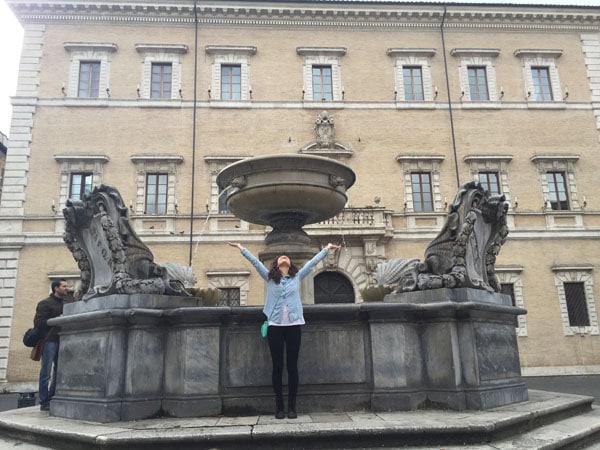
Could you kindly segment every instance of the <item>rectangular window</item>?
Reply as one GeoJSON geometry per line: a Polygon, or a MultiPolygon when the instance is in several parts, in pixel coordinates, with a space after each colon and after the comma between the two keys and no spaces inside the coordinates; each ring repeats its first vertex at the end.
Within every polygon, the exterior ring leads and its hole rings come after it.
{"type": "Polygon", "coordinates": [[[563,284],[564,288],[568,314],[569,322],[570,326],[575,327],[582,326],[580,327],[590,326],[586,297],[585,296],[584,283],[580,282],[564,282],[563,284]]]}
{"type": "Polygon", "coordinates": [[[486,69],[485,67],[468,67],[469,86],[470,94],[470,99],[473,101],[488,101],[489,97],[487,80],[486,69]]]}
{"type": "Polygon", "coordinates": [[[218,201],[218,208],[219,214],[229,214],[229,211],[227,205],[227,195],[228,191],[227,190],[223,190],[219,192],[218,201]]]}
{"type": "Polygon", "coordinates": [[[549,71],[549,67],[531,67],[534,90],[535,98],[536,101],[552,101],[553,99],[549,71]]]}
{"type": "Polygon", "coordinates": [[[331,66],[312,66],[312,78],[313,96],[313,100],[318,101],[333,101],[332,76],[332,70],[331,66]]]}
{"type": "Polygon", "coordinates": [[[241,65],[221,65],[221,100],[241,100],[241,65]]]}
{"type": "Polygon", "coordinates": [[[151,68],[151,98],[158,99],[170,99],[172,90],[172,63],[152,63],[151,68]]]}
{"type": "Polygon", "coordinates": [[[218,288],[221,292],[221,297],[219,301],[218,306],[240,306],[240,288],[218,288]]]}
{"type": "Polygon", "coordinates": [[[430,173],[423,173],[420,172],[411,174],[412,190],[414,210],[416,212],[429,212],[433,211],[433,201],[431,179],[430,173]]]}
{"type": "Polygon", "coordinates": [[[405,97],[405,101],[423,101],[424,99],[423,87],[422,78],[422,70],[420,66],[404,66],[403,69],[403,74],[405,97]]]}
{"type": "MultiPolygon", "coordinates": [[[[501,283],[500,286],[500,293],[502,294],[509,295],[511,299],[511,304],[513,307],[516,306],[514,287],[514,283],[501,283]]],[[[518,327],[518,316],[515,316],[514,321],[515,328],[516,327],[518,327]]]]}
{"type": "Polygon", "coordinates": [[[479,181],[484,189],[488,191],[492,195],[501,195],[500,187],[499,182],[499,177],[497,172],[480,172],[478,175],[479,181]]]}
{"type": "Polygon", "coordinates": [[[570,210],[567,192],[566,180],[564,172],[547,172],[546,177],[549,193],[549,199],[552,210],[570,210]]]}
{"type": "Polygon", "coordinates": [[[146,205],[145,214],[166,214],[167,206],[167,202],[168,174],[155,173],[153,174],[149,173],[146,177],[146,205]]]}
{"type": "Polygon", "coordinates": [[[92,173],[71,173],[70,177],[69,198],[72,200],[82,200],[84,194],[90,192],[92,188],[92,173]]]}
{"type": "Polygon", "coordinates": [[[97,61],[80,61],[79,74],[78,97],[85,98],[96,98],[99,96],[100,74],[101,64],[97,61]]]}

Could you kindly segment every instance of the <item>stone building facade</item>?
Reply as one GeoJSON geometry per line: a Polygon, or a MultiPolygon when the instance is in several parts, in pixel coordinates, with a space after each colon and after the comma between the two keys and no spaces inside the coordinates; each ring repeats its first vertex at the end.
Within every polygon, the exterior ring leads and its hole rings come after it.
{"type": "Polygon", "coordinates": [[[31,325],[37,301],[47,295],[50,280],[60,276],[77,283],[77,266],[62,241],[64,223],[61,212],[67,201],[104,182],[116,186],[127,203],[135,229],[160,262],[171,261],[192,266],[200,287],[220,287],[227,304],[260,305],[264,294],[262,281],[226,241],[239,241],[256,253],[264,246],[265,227],[243,222],[228,213],[215,178],[226,165],[247,157],[279,153],[304,153],[332,157],[349,165],[358,176],[344,211],[330,220],[305,227],[317,247],[338,241],[344,248],[318,266],[314,278],[314,302],[362,301],[360,290],[372,282],[377,263],[393,258],[421,258],[427,243],[437,235],[459,185],[476,179],[508,200],[510,235],[495,265],[504,289],[528,314],[516,322],[523,374],[600,373],[600,340],[598,320],[600,249],[600,160],[600,7],[585,7],[301,1],[197,1],[165,0],[149,3],[121,0],[106,2],[6,0],[26,29],[0,205],[0,383],[36,380],[38,368],[21,342],[22,333],[31,325]]]}

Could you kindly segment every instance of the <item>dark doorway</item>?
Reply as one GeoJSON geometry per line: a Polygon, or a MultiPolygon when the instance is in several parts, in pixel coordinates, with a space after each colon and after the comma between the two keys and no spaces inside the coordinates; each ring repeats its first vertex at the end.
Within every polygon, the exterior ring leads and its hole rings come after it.
{"type": "Polygon", "coordinates": [[[324,272],[317,275],[314,279],[314,300],[315,304],[332,303],[354,303],[355,296],[353,287],[351,283],[346,277],[339,273],[333,272],[324,272]]]}

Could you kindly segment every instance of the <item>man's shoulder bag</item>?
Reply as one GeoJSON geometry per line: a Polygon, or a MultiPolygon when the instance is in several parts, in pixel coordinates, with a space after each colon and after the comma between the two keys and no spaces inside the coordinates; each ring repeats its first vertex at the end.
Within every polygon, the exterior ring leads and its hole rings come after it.
{"type": "Polygon", "coordinates": [[[33,328],[29,328],[25,333],[23,337],[23,344],[27,347],[34,347],[44,338],[44,334],[41,329],[33,328]]]}

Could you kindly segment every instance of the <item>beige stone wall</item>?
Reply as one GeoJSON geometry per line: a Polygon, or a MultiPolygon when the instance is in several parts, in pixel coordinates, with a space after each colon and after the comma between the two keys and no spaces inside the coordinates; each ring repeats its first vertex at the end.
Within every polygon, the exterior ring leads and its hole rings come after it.
{"type": "MultiPolygon", "coordinates": [[[[204,156],[253,156],[276,153],[294,153],[315,139],[313,127],[317,115],[326,109],[335,119],[336,138],[354,151],[348,162],[358,179],[349,192],[349,207],[361,208],[372,205],[375,195],[389,212],[391,234],[378,240],[380,258],[422,257],[428,242],[435,236],[444,211],[422,216],[421,229],[413,225],[415,215],[406,214],[403,169],[397,155],[445,155],[440,167],[440,196],[451,203],[457,188],[440,28],[283,27],[202,25],[199,34],[197,136],[192,263],[200,288],[208,285],[207,271],[230,269],[250,271],[248,305],[261,305],[264,293],[263,282],[236,250],[226,246],[226,240],[238,240],[258,254],[266,230],[261,226],[236,227],[239,223],[206,216],[206,205],[211,203],[211,173],[204,156]],[[252,102],[222,109],[217,101],[208,102],[212,56],[204,53],[205,45],[256,46],[256,54],[249,57],[252,102]],[[435,48],[431,62],[432,83],[439,90],[436,100],[424,109],[397,107],[394,101],[394,59],[385,53],[388,48],[435,48]],[[347,53],[340,57],[344,103],[302,104],[302,57],[295,52],[297,47],[346,47],[347,53]]],[[[574,367],[600,371],[600,335],[564,336],[552,267],[582,264],[592,266],[597,310],[600,289],[596,271],[600,264],[600,249],[597,238],[600,223],[598,131],[586,58],[582,46],[581,29],[546,29],[448,28],[445,33],[459,182],[471,180],[467,155],[510,155],[508,166],[509,201],[518,196],[519,207],[510,214],[511,234],[497,261],[499,265],[521,267],[524,306],[528,310],[526,334],[518,339],[524,368],[574,367]],[[459,59],[450,55],[453,48],[500,49],[493,61],[497,87],[505,92],[496,108],[471,108],[460,100],[459,59]],[[522,63],[513,53],[520,48],[563,50],[556,62],[562,91],[570,94],[559,108],[535,109],[528,107],[522,63]],[[556,218],[542,211],[543,198],[537,166],[530,158],[547,154],[578,156],[574,169],[577,191],[572,194],[580,204],[586,196],[587,207],[556,218]]],[[[117,186],[127,205],[136,200],[136,167],[130,156],[143,154],[184,156],[175,182],[178,216],[151,218],[133,214],[132,220],[142,238],[153,251],[157,262],[188,263],[191,201],[194,36],[191,24],[101,23],[54,22],[42,29],[43,41],[35,110],[33,114],[20,238],[28,242],[19,249],[17,282],[10,329],[7,378],[9,382],[36,379],[38,365],[28,360],[28,350],[21,345],[21,336],[31,323],[36,302],[47,294],[50,273],[76,272],[76,265],[62,243],[62,220],[51,211],[52,200],[59,205],[61,168],[54,155],[75,154],[106,155],[102,181],[117,186]],[[61,86],[69,83],[70,57],[64,42],[115,43],[118,48],[110,57],[110,99],[92,103],[62,97],[61,86]],[[186,44],[190,50],[182,56],[182,99],[161,103],[138,100],[136,88],[142,77],[142,57],[134,48],[138,44],[186,44]]],[[[364,270],[364,236],[370,233],[367,226],[351,235],[328,227],[317,228],[315,245],[345,239],[354,260],[364,270]]]]}

